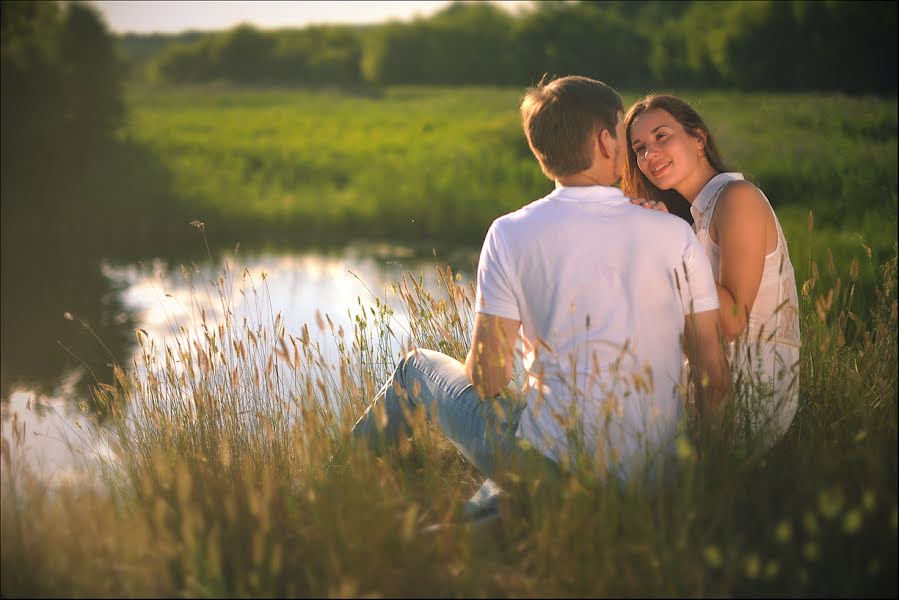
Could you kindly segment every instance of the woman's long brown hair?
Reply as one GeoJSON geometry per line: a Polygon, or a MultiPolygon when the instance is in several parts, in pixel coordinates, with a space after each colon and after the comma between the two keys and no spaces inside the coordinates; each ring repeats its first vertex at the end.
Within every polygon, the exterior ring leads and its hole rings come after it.
{"type": "Polygon", "coordinates": [[[695,137],[700,137],[700,132],[704,133],[706,138],[704,152],[711,166],[719,172],[728,172],[713,136],[701,116],[685,101],[670,94],[649,95],[638,101],[629,108],[625,116],[626,143],[627,159],[621,185],[622,191],[629,197],[642,198],[664,202],[670,212],[692,223],[688,201],[674,189],[662,190],[650,182],[637,166],[637,157],[631,145],[631,126],[638,116],[647,110],[658,109],[664,110],[673,116],[676,121],[682,125],[687,133],[695,137]]]}

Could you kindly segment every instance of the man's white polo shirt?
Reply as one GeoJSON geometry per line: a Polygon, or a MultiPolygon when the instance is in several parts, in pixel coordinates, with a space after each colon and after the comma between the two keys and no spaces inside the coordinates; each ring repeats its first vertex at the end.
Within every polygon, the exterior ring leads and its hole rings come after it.
{"type": "Polygon", "coordinates": [[[545,197],[494,221],[485,238],[478,267],[476,311],[521,321],[527,376],[525,409],[516,434],[555,460],[561,460],[570,449],[567,424],[582,424],[575,436],[608,467],[624,467],[643,457],[642,450],[655,449],[673,439],[681,412],[679,389],[682,358],[680,339],[687,313],[717,310],[719,303],[709,261],[689,225],[675,216],[634,206],[617,187],[590,186],[586,187],[560,187],[545,197]]]}

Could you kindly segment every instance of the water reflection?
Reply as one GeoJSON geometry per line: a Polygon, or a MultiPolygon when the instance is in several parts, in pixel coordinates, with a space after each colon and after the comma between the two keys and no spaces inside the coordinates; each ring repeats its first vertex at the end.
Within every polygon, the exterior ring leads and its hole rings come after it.
{"type": "MultiPolygon", "coordinates": [[[[236,256],[230,252],[219,255],[214,263],[207,262],[185,266],[159,260],[146,264],[120,264],[105,260],[100,271],[120,292],[119,299],[137,324],[152,340],[173,339],[196,330],[204,319],[209,327],[218,326],[224,320],[224,306],[228,307],[237,323],[243,320],[270,327],[278,314],[290,333],[299,334],[303,324],[314,325],[320,316],[328,315],[336,327],[352,330],[354,315],[374,305],[376,297],[388,302],[397,312],[396,319],[402,326],[407,324],[402,307],[389,285],[399,281],[405,272],[422,273],[436,286],[435,259],[408,253],[398,256],[400,249],[375,246],[351,246],[339,254],[304,253],[242,252],[236,256]]],[[[317,327],[311,327],[310,331],[315,337],[317,327]]],[[[463,274],[470,275],[470,270],[461,268],[463,274]]]]}
{"type": "MultiPolygon", "coordinates": [[[[212,260],[179,261],[174,259],[71,261],[61,274],[23,269],[3,273],[3,436],[8,437],[14,413],[28,423],[27,461],[58,476],[86,457],[73,452],[66,439],[83,446],[81,425],[94,412],[88,387],[96,381],[109,382],[113,363],[131,366],[138,350],[136,331],[141,330],[163,350],[167,344],[195,340],[203,318],[209,328],[219,326],[227,309],[238,324],[245,320],[270,329],[279,313],[288,333],[298,335],[306,323],[314,339],[318,335],[324,355],[336,357],[336,344],[314,324],[326,313],[335,326],[351,333],[355,314],[374,305],[376,296],[392,305],[399,330],[409,325],[390,285],[407,272],[424,273],[425,284],[436,290],[437,280],[434,255],[405,248],[371,244],[350,246],[335,252],[250,250],[217,253],[212,260]]],[[[473,249],[456,251],[440,261],[461,271],[464,279],[470,278],[477,253],[473,249]]],[[[104,446],[102,440],[88,439],[87,458],[104,446]]]]}
{"type": "Polygon", "coordinates": [[[112,364],[128,356],[133,342],[132,329],[136,326],[132,313],[125,308],[121,297],[122,287],[102,273],[99,259],[63,253],[47,256],[39,249],[24,247],[19,255],[4,256],[2,269],[2,327],[0,331],[0,395],[5,401],[14,389],[24,387],[37,394],[56,396],[62,383],[77,401],[90,401],[89,386],[97,381],[110,381],[112,364]],[[75,318],[66,320],[67,313],[75,318]]]}

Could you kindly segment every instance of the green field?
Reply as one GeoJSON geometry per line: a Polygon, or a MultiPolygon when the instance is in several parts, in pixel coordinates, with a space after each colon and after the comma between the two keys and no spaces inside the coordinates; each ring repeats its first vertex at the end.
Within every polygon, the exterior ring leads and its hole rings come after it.
{"type": "MultiPolygon", "coordinates": [[[[551,183],[542,175],[523,138],[517,108],[523,90],[503,88],[414,88],[400,87],[370,97],[331,92],[198,88],[129,90],[130,117],[122,135],[148,149],[171,174],[172,192],[184,211],[237,238],[283,236],[298,242],[362,237],[461,244],[479,244],[491,220],[551,191],[551,183]]],[[[800,279],[807,276],[810,254],[822,261],[830,248],[839,266],[847,267],[850,260],[866,258],[863,243],[873,249],[878,264],[890,256],[896,239],[897,207],[897,100],[835,95],[744,94],[716,92],[684,92],[712,126],[726,161],[761,186],[778,210],[800,279]],[[809,211],[814,212],[815,234],[808,234],[809,211]]],[[[877,274],[863,269],[862,279],[868,286],[877,274]]],[[[639,96],[625,93],[625,104],[639,96]]]]}

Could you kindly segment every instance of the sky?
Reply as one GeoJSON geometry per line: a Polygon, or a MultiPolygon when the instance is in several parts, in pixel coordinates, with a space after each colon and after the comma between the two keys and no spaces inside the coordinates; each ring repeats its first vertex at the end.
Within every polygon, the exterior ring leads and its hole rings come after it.
{"type": "MultiPolygon", "coordinates": [[[[93,0],[88,2],[100,10],[107,24],[114,33],[173,33],[189,30],[216,30],[227,29],[241,23],[248,23],[263,29],[287,27],[300,27],[313,24],[332,23],[358,24],[382,22],[391,19],[409,20],[418,16],[429,16],[449,4],[449,1],[253,1],[228,1],[224,0],[188,1],[93,0]]],[[[512,10],[524,8],[530,1],[500,1],[496,3],[512,10]]]]}

